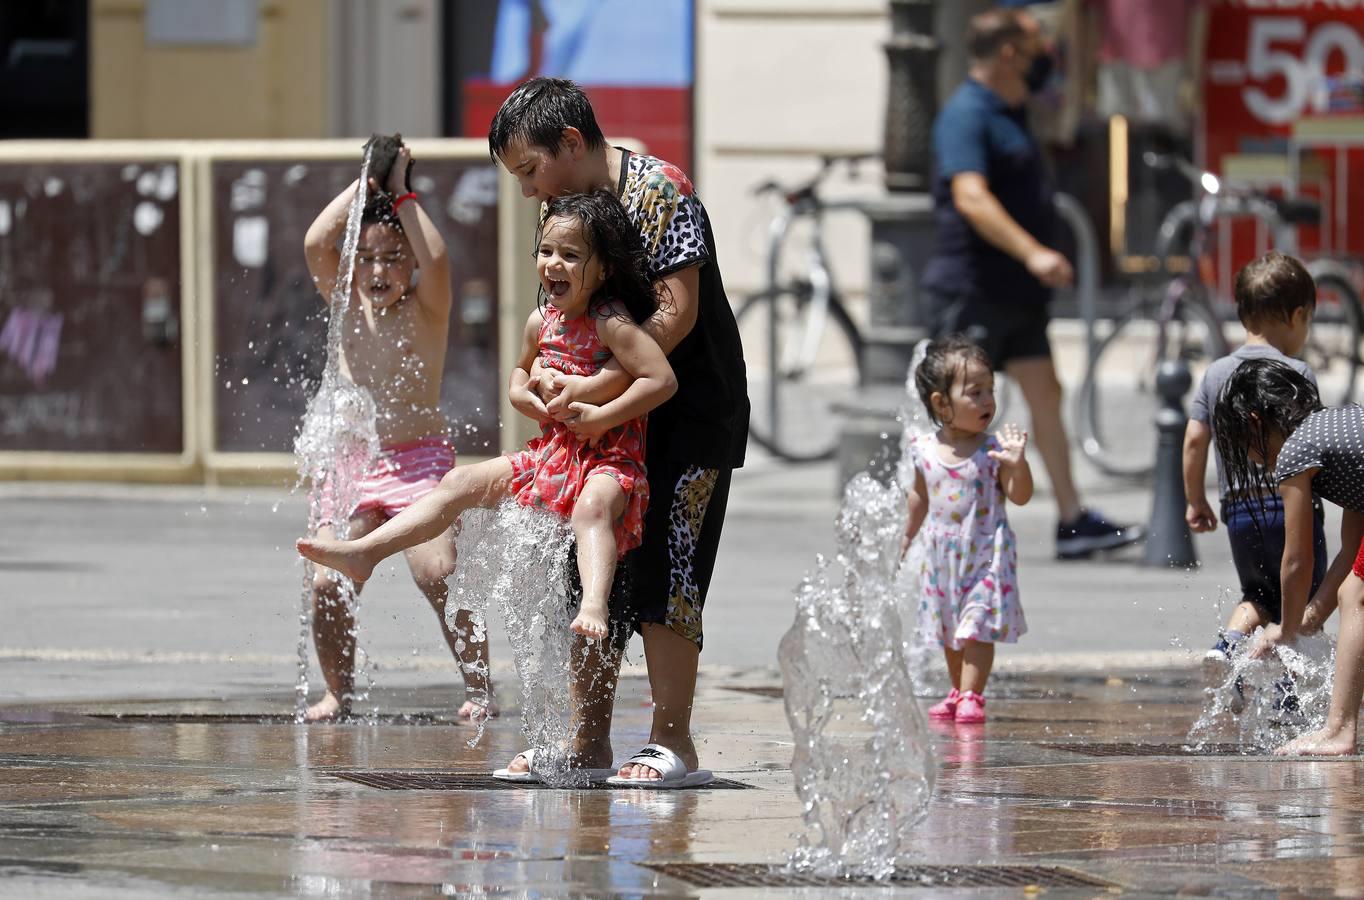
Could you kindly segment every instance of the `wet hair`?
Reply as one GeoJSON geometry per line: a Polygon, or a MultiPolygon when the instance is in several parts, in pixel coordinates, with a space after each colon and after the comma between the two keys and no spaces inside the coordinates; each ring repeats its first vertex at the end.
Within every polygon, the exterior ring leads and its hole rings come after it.
{"type": "Polygon", "coordinates": [[[1304,307],[1314,310],[1316,306],[1316,287],[1313,279],[1301,262],[1291,256],[1275,251],[1271,251],[1245,265],[1237,274],[1234,291],[1238,316],[1243,326],[1254,327],[1271,320],[1290,322],[1295,311],[1304,307]]]}
{"type": "Polygon", "coordinates": [[[992,9],[974,16],[970,19],[965,36],[966,50],[971,61],[982,62],[992,59],[1007,44],[1023,40],[1027,33],[1023,20],[1017,11],[1010,9],[992,9]]]}
{"type": "Polygon", "coordinates": [[[915,386],[931,420],[938,425],[944,424],[938,417],[931,400],[933,393],[939,393],[946,397],[950,395],[951,387],[965,371],[969,361],[976,361],[992,371],[992,362],[982,347],[961,335],[951,335],[929,342],[924,358],[915,370],[914,377],[915,386]]]}
{"type": "Polygon", "coordinates": [[[393,228],[402,233],[404,229],[393,205],[393,197],[384,191],[372,191],[368,194],[361,216],[361,225],[382,224],[393,228]]]}
{"type": "Polygon", "coordinates": [[[1259,358],[1242,362],[1223,385],[1214,409],[1213,426],[1216,448],[1231,496],[1260,497],[1261,503],[1278,489],[1270,470],[1249,460],[1249,451],[1254,450],[1264,461],[1269,459],[1269,439],[1274,432],[1289,437],[1310,414],[1323,408],[1317,389],[1310,380],[1292,367],[1278,360],[1259,358]]]}
{"type": "Polygon", "coordinates": [[[587,96],[575,82],[565,79],[538,77],[519,85],[503,103],[491,122],[488,137],[490,154],[494,162],[516,139],[524,140],[528,145],[545,148],[556,157],[563,146],[563,130],[571,126],[580,132],[589,149],[595,150],[605,146],[606,141],[587,96]]]}
{"type": "MultiPolygon", "coordinates": [[[[603,284],[588,301],[588,313],[604,317],[603,308],[611,302],[621,303],[637,325],[652,316],[658,305],[658,294],[649,276],[649,258],[637,229],[631,222],[617,196],[609,190],[599,188],[593,192],[556,197],[549,201],[536,238],[537,249],[547,223],[555,218],[576,220],[588,244],[588,258],[597,257],[603,268],[603,284]]],[[[537,298],[538,307],[543,311],[549,300],[541,284],[537,298]]]]}

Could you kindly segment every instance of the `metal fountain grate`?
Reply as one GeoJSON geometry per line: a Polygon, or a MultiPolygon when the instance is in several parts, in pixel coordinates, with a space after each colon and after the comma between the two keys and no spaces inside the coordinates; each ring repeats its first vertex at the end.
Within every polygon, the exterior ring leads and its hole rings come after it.
{"type": "Polygon", "coordinates": [[[1252,746],[1235,743],[1210,743],[1196,746],[1176,743],[1096,743],[1045,743],[1037,745],[1044,748],[1063,751],[1091,757],[1205,757],[1261,755],[1265,752],[1252,746]]]}
{"type": "Polygon", "coordinates": [[[758,864],[684,863],[642,864],[647,868],[701,888],[773,887],[777,888],[879,886],[949,888],[956,887],[1116,888],[1121,886],[1069,868],[1050,866],[931,865],[902,867],[886,880],[878,881],[868,878],[847,879],[792,871],[781,867],[758,864]]]}
{"type": "MultiPolygon", "coordinates": [[[[553,789],[550,785],[522,782],[510,782],[497,779],[485,772],[422,772],[400,771],[331,771],[322,774],[381,790],[397,791],[410,790],[451,791],[523,789],[532,788],[553,789]]],[[[754,786],[729,779],[716,778],[713,782],[693,790],[746,790],[754,786]]],[[[614,790],[625,789],[601,783],[594,783],[573,789],[614,790]]]]}
{"type": "MultiPolygon", "coordinates": [[[[87,716],[102,721],[132,724],[260,724],[264,725],[281,724],[295,724],[295,717],[291,714],[205,713],[100,713],[87,716]]],[[[388,713],[370,716],[354,715],[330,723],[314,723],[311,727],[321,724],[435,725],[461,724],[461,720],[441,717],[428,713],[399,714],[388,713]]]]}

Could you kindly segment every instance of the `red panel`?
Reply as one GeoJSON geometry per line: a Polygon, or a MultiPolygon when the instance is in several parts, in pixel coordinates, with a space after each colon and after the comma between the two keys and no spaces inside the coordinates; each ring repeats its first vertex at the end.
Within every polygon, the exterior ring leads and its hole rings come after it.
{"type": "MultiPolygon", "coordinates": [[[[1301,0],[1292,4],[1292,10],[1279,10],[1263,0],[1213,0],[1203,85],[1203,129],[1204,165],[1220,173],[1225,155],[1257,149],[1252,145],[1289,137],[1293,122],[1322,113],[1315,102],[1319,75],[1364,70],[1364,8],[1342,4],[1335,0],[1301,0]]],[[[1247,222],[1234,226],[1232,271],[1254,256],[1254,225],[1247,222]]],[[[1364,187],[1364,150],[1346,151],[1351,205],[1364,187]]],[[[1326,207],[1331,208],[1334,194],[1335,151],[1314,150],[1325,162],[1328,176],[1326,207]]],[[[1364,228],[1352,223],[1345,241],[1349,253],[1364,254],[1364,228]]],[[[1302,251],[1310,256],[1321,245],[1316,228],[1301,230],[1302,251]]],[[[1315,194],[1315,188],[1304,184],[1304,193],[1315,194]]],[[[1331,209],[1333,222],[1343,212],[1331,209]]],[[[1347,249],[1335,247],[1337,255],[1347,249]]]]}

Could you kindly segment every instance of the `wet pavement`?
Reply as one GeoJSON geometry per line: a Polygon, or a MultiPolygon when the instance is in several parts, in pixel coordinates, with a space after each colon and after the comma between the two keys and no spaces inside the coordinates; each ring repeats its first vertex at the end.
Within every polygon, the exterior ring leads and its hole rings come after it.
{"type": "MultiPolygon", "coordinates": [[[[0,707],[0,895],[29,897],[294,897],[616,894],[623,896],[827,896],[829,887],[796,887],[763,866],[783,863],[802,825],[789,769],[791,743],[773,673],[709,670],[703,675],[695,724],[702,760],[724,783],[692,791],[570,790],[502,786],[487,775],[521,748],[516,711],[493,723],[473,748],[474,728],[435,716],[452,688],[441,684],[372,698],[387,714],[373,723],[297,727],[288,721],[292,698],[284,694],[201,701],[109,701],[0,707]]],[[[1215,745],[1199,754],[1183,745],[1203,699],[1191,670],[1170,669],[1143,673],[1006,673],[991,687],[990,722],[981,726],[934,726],[940,767],[937,791],[927,817],[908,838],[902,882],[893,887],[845,886],[848,895],[996,895],[1001,880],[1012,893],[1089,897],[1116,891],[1132,894],[1355,895],[1364,890],[1364,768],[1358,758],[1327,762],[1239,755],[1235,746],[1215,745]]],[[[647,684],[636,676],[622,679],[614,741],[620,759],[642,744],[647,726],[647,684]]]]}

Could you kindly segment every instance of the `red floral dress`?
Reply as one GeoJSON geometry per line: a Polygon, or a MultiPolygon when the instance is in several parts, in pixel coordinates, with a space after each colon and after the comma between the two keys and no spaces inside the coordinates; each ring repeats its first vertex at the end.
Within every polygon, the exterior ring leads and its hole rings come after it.
{"type": "MultiPolygon", "coordinates": [[[[544,423],[540,437],[532,439],[525,450],[507,455],[513,469],[512,493],[521,506],[549,509],[568,519],[589,476],[608,475],[617,481],[626,495],[626,508],[613,528],[619,557],[641,544],[648,491],[644,457],[646,418],[640,417],[609,430],[594,448],[574,435],[562,422],[544,423]]],[[[539,360],[542,368],[551,368],[570,375],[589,376],[599,371],[612,355],[597,333],[599,319],[587,313],[568,320],[554,306],[546,304],[539,334],[539,360]]]]}

